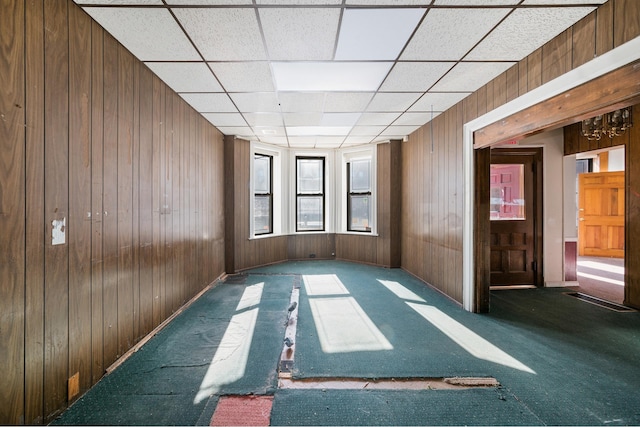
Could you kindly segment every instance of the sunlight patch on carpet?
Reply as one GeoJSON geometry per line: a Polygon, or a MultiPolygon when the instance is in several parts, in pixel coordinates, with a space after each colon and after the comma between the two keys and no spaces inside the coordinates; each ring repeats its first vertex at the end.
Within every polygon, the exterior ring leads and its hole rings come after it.
{"type": "Polygon", "coordinates": [[[321,275],[302,275],[306,292],[308,296],[337,295],[342,295],[349,294],[349,292],[339,278],[334,274],[325,274],[321,275]]]}
{"type": "Polygon", "coordinates": [[[533,370],[466,327],[444,313],[435,307],[431,306],[407,302],[408,305],[464,349],[472,355],[480,359],[495,363],[529,373],[536,374],[533,370]]]}
{"type": "Polygon", "coordinates": [[[336,298],[316,298],[309,301],[322,349],[326,353],[340,353],[362,351],[392,350],[393,347],[353,297],[338,297],[336,298]]]}
{"type": "Polygon", "coordinates": [[[426,302],[425,300],[398,282],[396,281],[392,281],[377,279],[379,282],[401,299],[413,301],[426,302]]]}

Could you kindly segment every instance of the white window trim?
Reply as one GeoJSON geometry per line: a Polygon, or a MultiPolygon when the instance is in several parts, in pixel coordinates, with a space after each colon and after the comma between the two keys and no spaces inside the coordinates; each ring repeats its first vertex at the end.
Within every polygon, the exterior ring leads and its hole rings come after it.
{"type": "Polygon", "coordinates": [[[286,234],[287,228],[286,229],[285,207],[287,202],[286,197],[286,182],[287,172],[286,151],[277,147],[258,143],[259,142],[251,142],[250,151],[250,195],[249,200],[250,208],[249,223],[250,230],[249,239],[261,239],[286,234]],[[273,160],[272,165],[272,196],[273,210],[272,215],[273,229],[273,233],[255,235],[254,223],[253,219],[254,215],[254,158],[256,154],[272,156],[273,160]]]}
{"type": "Polygon", "coordinates": [[[336,202],[335,197],[335,181],[334,164],[335,150],[309,149],[296,149],[291,151],[289,162],[289,170],[290,182],[289,193],[292,197],[289,204],[290,230],[289,234],[303,235],[310,234],[324,234],[335,233],[336,214],[335,211],[336,202]],[[296,231],[296,186],[297,182],[296,169],[296,159],[301,156],[304,157],[322,157],[325,159],[324,172],[325,185],[324,202],[324,220],[325,222],[323,231],[296,231]]]}
{"type": "Polygon", "coordinates": [[[339,150],[340,157],[341,161],[339,166],[339,170],[336,170],[336,176],[340,178],[337,187],[337,193],[339,196],[335,198],[337,217],[336,228],[340,234],[360,235],[369,236],[377,236],[377,145],[371,145],[369,146],[362,146],[339,150]],[[347,216],[347,190],[348,186],[347,165],[348,162],[361,159],[371,159],[371,204],[372,208],[371,215],[371,232],[366,232],[348,231],[347,216]]]}

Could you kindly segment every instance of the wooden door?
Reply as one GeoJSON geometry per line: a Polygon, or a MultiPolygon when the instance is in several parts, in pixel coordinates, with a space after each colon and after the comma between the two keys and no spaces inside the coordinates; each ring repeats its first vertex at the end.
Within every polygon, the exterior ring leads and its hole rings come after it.
{"type": "Polygon", "coordinates": [[[491,285],[537,285],[537,249],[539,244],[536,240],[537,216],[538,212],[536,200],[537,190],[537,178],[536,167],[538,160],[538,153],[517,153],[516,149],[508,153],[492,150],[490,176],[490,251],[491,285]]]}
{"type": "Polygon", "coordinates": [[[579,215],[578,238],[579,256],[615,257],[624,258],[624,240],[625,184],[624,171],[619,172],[607,172],[579,174],[579,186],[578,190],[579,198],[579,215]]]}

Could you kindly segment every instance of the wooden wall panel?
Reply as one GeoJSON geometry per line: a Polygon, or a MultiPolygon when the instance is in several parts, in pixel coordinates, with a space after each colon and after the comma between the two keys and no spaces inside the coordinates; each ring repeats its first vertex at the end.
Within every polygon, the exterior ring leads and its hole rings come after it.
{"type": "Polygon", "coordinates": [[[103,240],[102,254],[103,258],[103,360],[105,368],[111,365],[118,357],[118,257],[118,204],[117,192],[118,188],[118,159],[117,155],[118,141],[118,105],[118,44],[113,37],[105,33],[104,38],[103,53],[104,63],[103,86],[104,90],[103,109],[104,128],[103,133],[103,240]]]}
{"type": "Polygon", "coordinates": [[[542,85],[571,70],[572,66],[572,28],[569,28],[547,43],[542,48],[542,85]]]}
{"type": "Polygon", "coordinates": [[[288,259],[292,260],[305,259],[329,259],[333,258],[336,250],[335,239],[336,234],[297,234],[288,237],[288,259]]]}
{"type": "Polygon", "coordinates": [[[596,55],[599,56],[609,51],[614,48],[614,34],[613,30],[614,26],[614,5],[615,1],[609,1],[597,9],[596,14],[596,33],[595,37],[596,41],[596,55]]]}
{"type": "Polygon", "coordinates": [[[613,16],[614,23],[613,44],[615,48],[637,37],[640,32],[640,3],[636,0],[613,0],[614,13],[613,16]]]}
{"type": "Polygon", "coordinates": [[[45,218],[47,225],[45,239],[45,299],[44,412],[47,419],[58,413],[67,401],[69,318],[69,243],[69,230],[74,228],[69,222],[69,162],[68,155],[69,133],[68,129],[69,111],[68,95],[69,89],[69,70],[68,3],[54,0],[44,0],[44,25],[47,30],[44,34],[45,52],[44,60],[46,77],[44,105],[45,118],[45,218]],[[53,220],[63,221],[66,237],[62,243],[53,245],[51,238],[53,220]]]}
{"type": "Polygon", "coordinates": [[[153,220],[154,216],[153,193],[153,184],[154,180],[153,169],[153,96],[153,75],[146,67],[139,67],[139,179],[139,253],[138,257],[139,273],[139,299],[140,303],[139,312],[139,332],[137,337],[146,336],[153,328],[153,303],[154,299],[153,288],[153,220]]]}
{"type": "Polygon", "coordinates": [[[572,68],[576,68],[593,59],[596,53],[596,20],[597,12],[592,12],[574,25],[572,35],[572,44],[571,49],[573,53],[572,68]]]}
{"type": "Polygon", "coordinates": [[[133,337],[133,264],[132,254],[133,234],[132,196],[133,184],[132,158],[133,154],[133,56],[120,45],[118,47],[117,134],[117,248],[118,267],[117,272],[117,318],[118,356],[122,355],[134,344],[133,337]]]}
{"type": "MultiPolygon", "coordinates": [[[[25,3],[25,55],[26,103],[25,107],[26,119],[26,246],[26,254],[25,265],[31,266],[25,270],[25,355],[30,355],[25,360],[24,378],[25,392],[25,403],[24,422],[43,423],[44,383],[44,246],[45,242],[44,179],[44,83],[44,53],[43,0],[31,0],[25,3]]],[[[0,14],[6,17],[11,15],[4,11],[0,14]]],[[[2,23],[2,28],[11,28],[2,23]]],[[[3,137],[2,141],[10,141],[3,137]]],[[[2,85],[6,88],[11,85],[2,85]]],[[[4,95],[0,98],[6,99],[4,95]]]]}
{"type": "Polygon", "coordinates": [[[9,262],[0,263],[0,364],[5,380],[0,395],[0,424],[41,424],[50,422],[64,408],[103,376],[107,368],[173,311],[224,272],[223,165],[222,135],[95,23],[71,0],[4,0],[0,5],[0,105],[5,120],[0,120],[0,214],[2,259],[9,262]],[[52,244],[52,221],[64,221],[65,240],[52,244]],[[205,222],[212,224],[209,236],[198,204],[208,199],[213,200],[205,222]],[[171,216],[173,207],[190,213],[171,216]],[[189,169],[188,181],[179,174],[189,169]],[[174,248],[190,248],[188,253],[174,248]]]}
{"type": "MultiPolygon", "coordinates": [[[[640,126],[634,126],[630,130],[625,153],[626,171],[625,178],[626,182],[625,205],[625,277],[626,282],[625,291],[625,303],[640,309],[640,126]]],[[[633,107],[635,111],[640,110],[640,104],[633,107]]]]}
{"type": "Polygon", "coordinates": [[[538,87],[542,84],[542,48],[540,48],[528,55],[527,60],[527,84],[528,92],[538,87]]]}
{"type": "Polygon", "coordinates": [[[88,390],[91,385],[91,238],[92,231],[91,222],[91,164],[92,158],[91,141],[91,20],[82,10],[73,7],[69,9],[69,155],[69,201],[69,223],[75,226],[69,229],[68,237],[69,241],[69,376],[79,375],[77,393],[74,389],[69,392],[71,398],[75,398],[79,392],[88,390]]]}
{"type": "Polygon", "coordinates": [[[104,117],[103,113],[104,105],[104,78],[103,56],[104,30],[96,23],[92,21],[91,80],[91,142],[92,146],[91,179],[92,228],[91,243],[91,306],[92,368],[92,383],[96,382],[103,375],[104,369],[103,342],[103,221],[104,214],[103,203],[103,157],[104,117]]]}
{"type": "Polygon", "coordinates": [[[0,3],[0,87],[0,109],[2,116],[0,123],[0,224],[2,231],[0,235],[0,316],[1,321],[0,334],[0,371],[3,377],[3,386],[0,390],[0,423],[24,423],[25,325],[25,291],[24,287],[25,273],[25,190],[24,186],[25,168],[25,90],[25,42],[24,33],[25,19],[23,2],[15,0],[0,3]]]}

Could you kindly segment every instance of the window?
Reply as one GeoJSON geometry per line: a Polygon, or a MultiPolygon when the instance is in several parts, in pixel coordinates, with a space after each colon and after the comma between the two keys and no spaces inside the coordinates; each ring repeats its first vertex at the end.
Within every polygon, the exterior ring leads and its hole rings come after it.
{"type": "Polygon", "coordinates": [[[253,184],[254,192],[254,207],[253,211],[254,231],[254,235],[273,234],[273,178],[272,174],[273,166],[273,158],[272,156],[255,153],[254,158],[254,180],[253,184]]]}
{"type": "Polygon", "coordinates": [[[364,159],[360,160],[353,160],[347,163],[347,230],[359,232],[371,232],[372,214],[372,196],[371,173],[371,159],[364,159]]]}
{"type": "Polygon", "coordinates": [[[325,159],[322,157],[296,157],[296,231],[324,231],[325,201],[325,159]]]}

